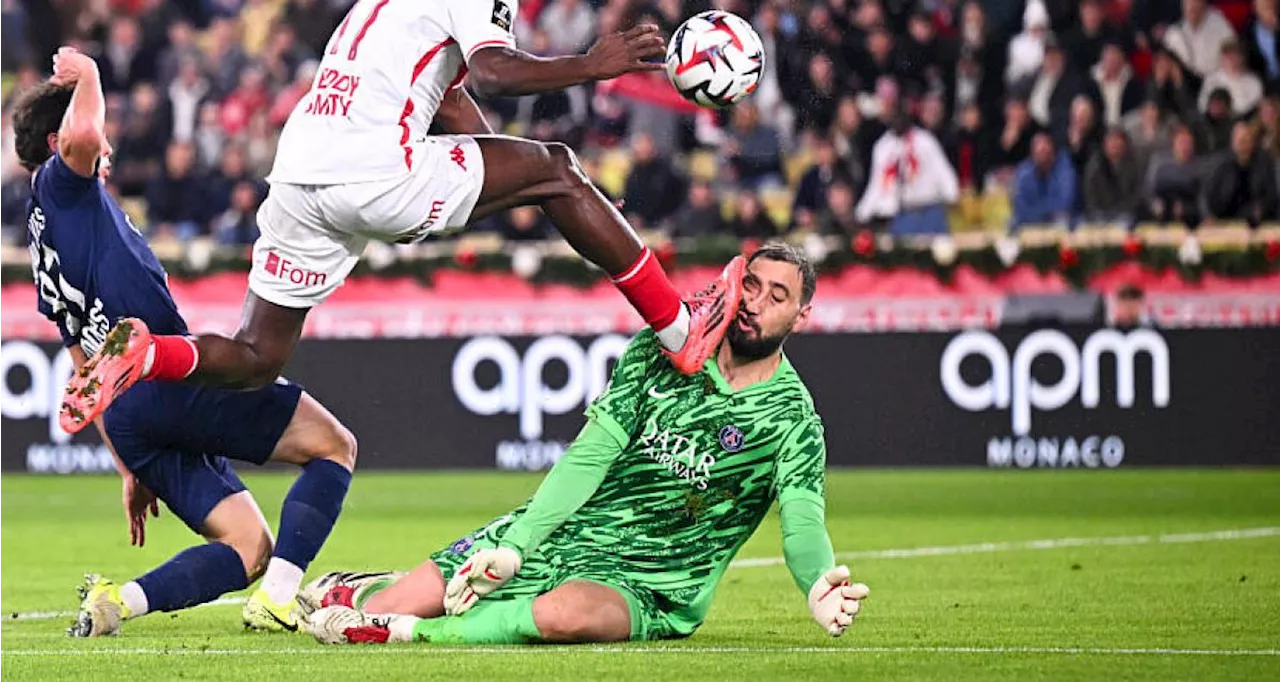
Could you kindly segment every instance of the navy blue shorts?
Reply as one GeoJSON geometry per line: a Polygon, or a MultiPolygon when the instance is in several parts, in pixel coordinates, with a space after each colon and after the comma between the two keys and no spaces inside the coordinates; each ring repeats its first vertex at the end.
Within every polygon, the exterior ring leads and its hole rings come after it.
{"type": "Polygon", "coordinates": [[[141,382],[122,394],[104,415],[106,431],[125,466],[195,532],[199,533],[209,512],[225,498],[246,488],[230,464],[229,458],[261,465],[268,459],[292,419],[303,390],[301,386],[282,380],[257,391],[235,391],[169,382],[141,382]]]}

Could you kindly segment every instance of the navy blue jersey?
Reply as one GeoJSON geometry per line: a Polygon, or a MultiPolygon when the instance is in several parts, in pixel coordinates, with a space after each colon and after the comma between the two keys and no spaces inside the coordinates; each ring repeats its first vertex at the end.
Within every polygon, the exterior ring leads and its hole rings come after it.
{"type": "Polygon", "coordinates": [[[28,206],[29,245],[40,313],[56,323],[66,346],[79,344],[89,356],[99,350],[111,326],[121,317],[141,318],[155,334],[187,334],[187,328],[167,288],[165,272],[144,239],[97,178],[79,176],[56,153],[36,173],[28,206]]]}

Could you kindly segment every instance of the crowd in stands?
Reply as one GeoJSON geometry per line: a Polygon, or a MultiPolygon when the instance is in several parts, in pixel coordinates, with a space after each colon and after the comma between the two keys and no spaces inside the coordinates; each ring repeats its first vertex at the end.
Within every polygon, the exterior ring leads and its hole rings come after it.
{"type": "MultiPolygon", "coordinates": [[[[700,110],[679,99],[659,71],[540,96],[480,101],[496,130],[569,143],[637,227],[688,236],[722,233],[759,238],[800,231],[849,236],[865,229],[910,234],[1087,222],[1184,224],[1265,222],[1280,219],[1280,17],[1274,0],[535,0],[520,1],[515,31],[522,48],[545,55],[583,52],[598,35],[642,22],[658,23],[667,34],[695,11],[716,7],[750,18],[765,43],[766,67],[759,89],[746,103],[725,111],[700,110]]],[[[152,239],[209,237],[226,244],[250,244],[280,128],[310,85],[326,42],[353,0],[3,0],[2,58],[6,85],[0,221],[6,243],[23,244],[28,179],[13,155],[8,110],[16,95],[48,75],[51,54],[68,43],[98,58],[108,99],[107,135],[114,149],[109,186],[152,239]]],[[[524,208],[478,225],[514,240],[546,238],[554,231],[540,211],[524,208]]]]}

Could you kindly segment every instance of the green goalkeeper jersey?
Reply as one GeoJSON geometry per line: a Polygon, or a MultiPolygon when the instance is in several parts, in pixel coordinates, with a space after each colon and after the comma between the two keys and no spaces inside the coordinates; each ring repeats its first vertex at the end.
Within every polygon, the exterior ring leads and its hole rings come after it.
{"type": "Polygon", "coordinates": [[[605,392],[586,409],[587,417],[610,434],[619,448],[601,481],[581,506],[544,536],[521,526],[536,525],[524,506],[502,520],[513,523],[503,542],[527,553],[534,549],[544,555],[568,556],[588,550],[608,557],[607,563],[624,579],[653,592],[660,609],[676,619],[676,629],[688,634],[702,622],[718,582],[736,551],[751,535],[775,501],[807,500],[821,509],[824,484],[825,449],[822,426],[809,393],[784,356],[772,379],[735,391],[726,382],[713,358],[698,375],[686,376],[671,368],[653,331],[644,330],[629,345],[617,363],[605,392]]]}

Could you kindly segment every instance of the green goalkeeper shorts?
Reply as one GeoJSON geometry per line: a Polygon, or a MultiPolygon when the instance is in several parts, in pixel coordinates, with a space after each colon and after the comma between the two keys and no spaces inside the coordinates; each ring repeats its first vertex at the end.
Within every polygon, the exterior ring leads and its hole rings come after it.
{"type": "MultiPolygon", "coordinates": [[[[631,641],[680,638],[692,633],[689,628],[680,626],[677,620],[657,606],[659,597],[636,580],[636,575],[611,555],[580,544],[569,547],[559,546],[553,543],[546,543],[525,559],[517,575],[484,600],[506,600],[540,596],[568,582],[583,580],[598,583],[618,591],[628,604],[631,624],[631,641]]],[[[447,582],[472,554],[479,549],[496,548],[510,522],[509,518],[503,517],[429,556],[440,569],[447,582]]]]}

